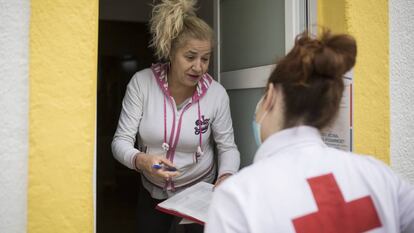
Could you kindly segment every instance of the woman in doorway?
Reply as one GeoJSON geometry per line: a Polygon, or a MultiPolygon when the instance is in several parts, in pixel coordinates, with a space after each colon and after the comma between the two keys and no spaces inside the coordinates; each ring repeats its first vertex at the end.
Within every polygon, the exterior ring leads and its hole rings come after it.
{"type": "Polygon", "coordinates": [[[384,164],[371,157],[359,155],[327,147],[321,139],[320,130],[329,125],[334,119],[338,111],[344,89],[343,75],[354,66],[357,52],[356,43],[353,37],[346,35],[334,35],[324,32],[319,40],[304,34],[297,38],[293,49],[279,62],[269,78],[265,95],[258,104],[253,127],[258,143],[264,141],[256,153],[254,164],[229,179],[215,191],[210,209],[206,226],[206,233],[248,233],[292,232],[307,233],[393,232],[414,232],[414,189],[400,179],[384,164]]]}
{"type": "MultiPolygon", "coordinates": [[[[152,46],[158,59],[164,62],[138,72],[132,78],[127,88],[117,129],[112,144],[113,156],[124,165],[141,173],[142,186],[138,202],[138,232],[152,232],[167,233],[175,219],[170,215],[164,214],[154,209],[158,203],[180,191],[201,181],[218,184],[238,170],[241,157],[235,144],[229,106],[229,99],[225,89],[207,73],[213,45],[213,31],[205,22],[196,16],[194,8],[196,0],[162,0],[159,4],[154,6],[151,20],[152,46]],[[217,143],[218,167],[215,163],[213,142],[217,143]],[[138,149],[133,146],[137,137],[138,149]]],[[[186,232],[202,232],[203,228],[199,225],[189,224],[186,232]]]]}

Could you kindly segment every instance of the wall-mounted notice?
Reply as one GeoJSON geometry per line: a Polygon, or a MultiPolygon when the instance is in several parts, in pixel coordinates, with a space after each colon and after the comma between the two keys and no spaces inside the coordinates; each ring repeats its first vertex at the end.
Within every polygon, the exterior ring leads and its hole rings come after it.
{"type": "Polygon", "coordinates": [[[324,141],[328,146],[347,151],[353,151],[353,88],[353,75],[352,71],[345,74],[343,79],[344,81],[345,87],[339,111],[336,119],[332,125],[328,128],[322,131],[322,137],[324,141]]]}

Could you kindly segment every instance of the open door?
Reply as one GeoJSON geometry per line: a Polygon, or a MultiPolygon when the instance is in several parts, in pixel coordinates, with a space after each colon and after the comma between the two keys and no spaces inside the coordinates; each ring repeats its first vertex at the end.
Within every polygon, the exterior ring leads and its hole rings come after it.
{"type": "Polygon", "coordinates": [[[262,96],[266,82],[278,58],[282,57],[293,46],[294,38],[305,29],[311,30],[311,26],[316,20],[316,0],[215,0],[215,28],[218,44],[215,54],[215,76],[228,92],[230,99],[231,110],[236,143],[241,153],[241,166],[243,167],[251,163],[257,149],[251,127],[256,104],[262,96]]]}

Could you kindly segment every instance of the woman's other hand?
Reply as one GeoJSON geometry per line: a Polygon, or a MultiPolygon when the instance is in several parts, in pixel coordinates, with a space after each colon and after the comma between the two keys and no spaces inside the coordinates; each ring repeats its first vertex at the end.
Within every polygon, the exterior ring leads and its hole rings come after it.
{"type": "Polygon", "coordinates": [[[227,173],[222,175],[217,179],[217,181],[215,183],[214,188],[215,188],[219,185],[226,179],[232,175],[232,174],[227,173]]]}
{"type": "Polygon", "coordinates": [[[170,171],[167,169],[168,167],[173,168],[175,167],[174,164],[162,155],[152,155],[144,153],[139,153],[135,162],[136,168],[137,168],[142,171],[147,175],[151,176],[152,178],[164,180],[168,180],[179,175],[181,174],[177,171],[170,171]],[[164,167],[159,169],[152,167],[155,165],[161,165],[164,167]]]}

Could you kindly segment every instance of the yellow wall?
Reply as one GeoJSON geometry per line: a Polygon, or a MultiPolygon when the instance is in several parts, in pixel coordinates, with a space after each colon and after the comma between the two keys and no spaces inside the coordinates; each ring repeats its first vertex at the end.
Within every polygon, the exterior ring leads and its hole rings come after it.
{"type": "Polygon", "coordinates": [[[98,13],[98,0],[31,0],[30,43],[30,102],[29,141],[30,145],[29,156],[28,223],[28,232],[32,233],[93,232],[93,193],[92,189],[96,97],[97,57],[98,13]]]}
{"type": "Polygon", "coordinates": [[[318,0],[318,25],[325,26],[331,28],[333,32],[346,32],[352,35],[356,38],[358,45],[358,50],[357,63],[354,70],[354,136],[355,152],[360,153],[373,155],[389,164],[390,129],[389,92],[389,57],[388,0],[318,0]]]}
{"type": "Polygon", "coordinates": [[[318,13],[317,20],[319,25],[329,28],[334,32],[339,33],[343,33],[347,32],[347,28],[345,12],[346,12],[345,7],[345,0],[317,0],[318,13]]]}

